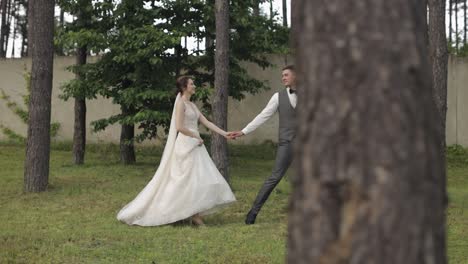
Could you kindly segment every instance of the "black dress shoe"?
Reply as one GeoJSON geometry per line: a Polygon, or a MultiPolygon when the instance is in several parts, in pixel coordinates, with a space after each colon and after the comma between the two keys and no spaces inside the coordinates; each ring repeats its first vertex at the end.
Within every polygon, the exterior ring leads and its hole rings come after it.
{"type": "Polygon", "coordinates": [[[254,224],[257,216],[257,214],[255,214],[251,211],[249,211],[249,213],[247,215],[245,220],[245,224],[250,225],[254,224]]]}

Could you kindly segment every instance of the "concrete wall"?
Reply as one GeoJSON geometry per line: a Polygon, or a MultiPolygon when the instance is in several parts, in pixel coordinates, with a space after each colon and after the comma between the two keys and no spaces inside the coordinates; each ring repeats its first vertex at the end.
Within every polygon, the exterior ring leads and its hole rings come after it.
{"type": "Polygon", "coordinates": [[[448,78],[448,93],[447,98],[448,104],[446,125],[447,125],[446,134],[447,144],[459,144],[468,147],[468,58],[461,58],[451,57],[449,60],[448,71],[449,69],[448,78]]]}
{"type": "MultiPolygon", "coordinates": [[[[468,147],[468,122],[465,121],[468,116],[468,92],[468,59],[451,58],[449,62],[447,129],[447,144],[461,144],[468,147]]],[[[233,130],[240,130],[260,112],[267,103],[273,93],[283,89],[280,80],[281,69],[287,62],[283,56],[272,56],[271,61],[277,66],[264,70],[252,64],[245,65],[249,72],[258,79],[267,81],[271,89],[255,95],[250,95],[240,103],[234,100],[229,100],[229,116],[228,129],[233,130]]],[[[74,77],[71,73],[65,70],[66,67],[73,64],[75,60],[71,57],[55,57],[52,108],[52,121],[62,124],[56,140],[66,140],[71,141],[73,136],[73,100],[65,102],[57,97],[61,92],[59,88],[62,84],[74,77]]],[[[26,84],[23,76],[25,67],[30,68],[30,61],[26,59],[0,60],[0,88],[16,102],[22,102],[21,95],[25,93],[26,84]]],[[[277,117],[273,117],[253,133],[234,142],[241,144],[260,143],[266,140],[277,141],[277,117]]],[[[120,112],[119,107],[113,104],[110,100],[101,98],[87,102],[87,118],[88,122],[109,116],[120,112]]],[[[23,135],[26,133],[26,125],[21,122],[18,117],[7,108],[5,101],[0,100],[0,123],[23,135]]],[[[120,128],[118,125],[107,128],[104,132],[94,133],[88,128],[87,136],[89,142],[119,142],[120,128]]],[[[160,141],[148,141],[143,144],[156,144],[160,141]]],[[[0,140],[5,139],[4,135],[0,132],[0,140]]]]}

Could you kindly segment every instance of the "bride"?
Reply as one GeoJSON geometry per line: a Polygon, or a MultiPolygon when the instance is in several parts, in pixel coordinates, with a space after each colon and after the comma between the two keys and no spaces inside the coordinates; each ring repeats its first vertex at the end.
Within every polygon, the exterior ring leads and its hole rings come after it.
{"type": "Polygon", "coordinates": [[[212,213],[221,207],[230,204],[236,200],[229,186],[212,161],[204,145],[198,130],[198,121],[214,132],[229,138],[226,131],[222,130],[206,119],[190,99],[195,92],[195,86],[192,79],[186,75],[177,80],[178,94],[176,98],[166,145],[158,168],[151,180],[135,199],[121,209],[117,216],[117,219],[130,225],[151,226],[157,226],[171,223],[191,217],[192,221],[195,225],[204,225],[202,216],[212,213]]]}

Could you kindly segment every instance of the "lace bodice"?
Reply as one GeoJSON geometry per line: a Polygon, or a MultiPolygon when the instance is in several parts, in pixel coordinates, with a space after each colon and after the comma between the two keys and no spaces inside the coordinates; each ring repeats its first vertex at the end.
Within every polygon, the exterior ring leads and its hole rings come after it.
{"type": "Polygon", "coordinates": [[[198,131],[198,121],[200,114],[195,104],[188,102],[183,101],[186,107],[185,108],[184,125],[187,129],[191,130],[198,131]]]}

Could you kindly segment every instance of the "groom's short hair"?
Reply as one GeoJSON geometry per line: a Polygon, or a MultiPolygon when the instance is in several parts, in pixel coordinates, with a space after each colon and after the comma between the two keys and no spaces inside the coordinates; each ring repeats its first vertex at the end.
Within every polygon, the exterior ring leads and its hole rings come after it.
{"type": "Polygon", "coordinates": [[[295,68],[294,65],[289,65],[285,66],[282,70],[282,71],[287,70],[291,70],[289,71],[295,72],[295,68]]]}

